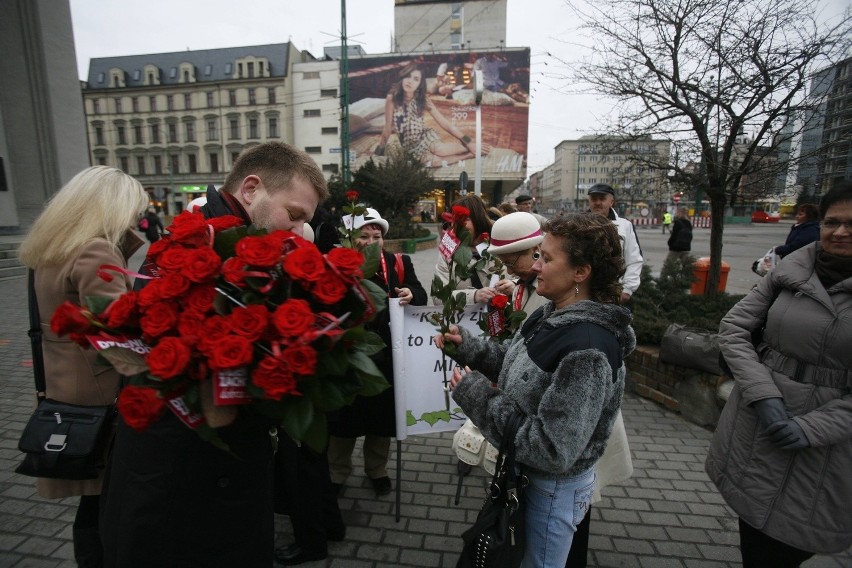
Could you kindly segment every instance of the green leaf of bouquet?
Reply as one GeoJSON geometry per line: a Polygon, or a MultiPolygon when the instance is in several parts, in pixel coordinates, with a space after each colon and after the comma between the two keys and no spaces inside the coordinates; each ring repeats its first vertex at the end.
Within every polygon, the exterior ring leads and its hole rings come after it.
{"type": "Polygon", "coordinates": [[[467,302],[467,296],[463,293],[459,293],[454,296],[455,302],[455,308],[459,311],[463,311],[466,306],[467,302]]]}
{"type": "Polygon", "coordinates": [[[329,376],[338,376],[342,375],[346,372],[348,365],[348,361],[346,351],[344,345],[348,331],[343,340],[336,344],[326,357],[318,357],[315,375],[320,377],[329,376]]]}
{"type": "Polygon", "coordinates": [[[358,394],[361,396],[374,396],[379,394],[390,388],[390,385],[386,379],[382,376],[378,377],[371,375],[360,374],[363,382],[361,390],[358,394]]]}
{"type": "Polygon", "coordinates": [[[120,374],[130,376],[148,372],[148,366],[144,358],[139,354],[127,348],[121,347],[110,347],[99,352],[120,374]]]}
{"type": "Polygon", "coordinates": [[[358,351],[352,351],[349,355],[349,362],[352,367],[364,381],[368,376],[381,378],[384,379],[384,375],[378,368],[373,360],[367,355],[358,351]]]}
{"type": "Polygon", "coordinates": [[[305,434],[311,426],[315,416],[315,412],[314,405],[310,397],[304,396],[299,397],[286,397],[279,406],[280,410],[280,424],[292,439],[299,441],[303,439],[305,434]]]}
{"type": "Polygon", "coordinates": [[[376,354],[386,347],[385,343],[379,335],[374,332],[366,332],[364,335],[363,340],[354,345],[356,350],[366,355],[371,356],[376,354]]]}
{"type": "Polygon", "coordinates": [[[473,254],[471,248],[468,246],[459,245],[453,255],[453,260],[457,265],[456,270],[466,268],[473,258],[473,254]]]}
{"type": "Polygon", "coordinates": [[[303,433],[300,441],[305,444],[317,453],[323,452],[326,447],[328,440],[328,431],[326,418],[323,414],[318,414],[303,433]]]}
{"type": "Polygon", "coordinates": [[[386,309],[387,291],[371,281],[366,279],[362,280],[362,284],[369,294],[377,310],[380,311],[386,309]]]}
{"type": "Polygon", "coordinates": [[[379,268],[381,256],[381,250],[376,242],[364,248],[361,252],[364,256],[364,261],[361,266],[362,273],[365,279],[368,279],[375,275],[379,268]]]}
{"type": "Polygon", "coordinates": [[[511,313],[508,318],[510,323],[515,324],[519,324],[517,323],[523,322],[526,317],[526,313],[522,310],[518,310],[511,313]]]}
{"type": "Polygon", "coordinates": [[[221,258],[226,259],[235,256],[236,243],[243,237],[247,235],[247,228],[241,226],[227,229],[216,234],[214,242],[214,250],[221,258]]]}
{"type": "Polygon", "coordinates": [[[343,407],[347,403],[346,399],[338,386],[332,380],[315,378],[313,379],[306,379],[302,384],[310,384],[310,388],[304,388],[305,395],[310,397],[316,409],[322,413],[333,411],[343,407]]]}
{"type": "Polygon", "coordinates": [[[87,296],[85,299],[86,306],[93,314],[98,315],[104,312],[109,305],[113,302],[113,298],[98,296],[87,296]]]}

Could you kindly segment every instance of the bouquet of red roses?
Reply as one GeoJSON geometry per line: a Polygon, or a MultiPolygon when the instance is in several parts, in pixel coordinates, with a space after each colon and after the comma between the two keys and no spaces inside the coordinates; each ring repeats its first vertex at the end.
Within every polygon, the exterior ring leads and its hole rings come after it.
{"type": "MultiPolygon", "coordinates": [[[[267,416],[275,424],[282,425],[292,438],[322,448],[326,435],[324,413],[351,403],[356,395],[373,396],[389,386],[370,357],[384,346],[380,338],[362,327],[383,305],[383,291],[366,279],[378,266],[377,246],[362,253],[348,248],[336,248],[323,256],[314,244],[288,231],[267,232],[243,225],[238,217],[205,218],[200,214],[183,212],[168,227],[170,234],[150,246],[146,260],[153,277],[140,292],[128,292],[115,300],[87,297],[85,308],[66,302],[52,315],[52,330],[93,348],[130,381],[119,396],[118,409],[129,426],[142,431],[168,409],[206,440],[223,446],[214,429],[232,422],[239,408],[267,416]]],[[[111,271],[124,271],[116,266],[102,266],[99,276],[112,279],[111,271]]]]}

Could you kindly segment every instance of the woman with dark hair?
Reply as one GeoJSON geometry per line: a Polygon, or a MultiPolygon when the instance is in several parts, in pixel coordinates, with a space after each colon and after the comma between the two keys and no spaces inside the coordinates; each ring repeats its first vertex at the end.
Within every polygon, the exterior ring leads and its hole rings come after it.
{"type": "MultiPolygon", "coordinates": [[[[400,72],[398,81],[394,84],[386,98],[385,109],[385,124],[375,153],[381,156],[392,133],[396,132],[403,148],[411,152],[429,167],[441,167],[444,163],[449,164],[477,156],[475,140],[461,131],[447,119],[427,97],[425,81],[422,71],[416,63],[407,64],[400,72]],[[438,133],[425,126],[424,112],[428,112],[442,129],[458,140],[450,142],[442,141],[438,133]]],[[[491,150],[491,145],[482,143],[481,156],[487,156],[491,150]]]]}
{"type": "MultiPolygon", "coordinates": [[[[505,267],[500,263],[496,263],[492,260],[484,264],[471,274],[471,278],[458,282],[456,295],[466,295],[466,306],[474,303],[487,304],[496,294],[502,293],[510,297],[514,289],[514,284],[506,278],[505,267]],[[497,280],[492,287],[492,281],[496,275],[497,280]]],[[[482,257],[482,252],[488,248],[488,240],[493,222],[489,217],[481,199],[474,194],[469,194],[454,202],[453,206],[460,206],[465,208],[470,212],[462,227],[450,227],[457,232],[464,228],[471,236],[471,246],[473,254],[471,264],[478,262],[482,257]]],[[[435,274],[445,286],[449,281],[450,275],[450,265],[444,258],[439,258],[436,267],[435,274]]],[[[436,304],[441,302],[433,298],[436,304]]]]}
{"type": "Polygon", "coordinates": [[[816,205],[808,203],[800,206],[796,215],[796,222],[791,229],[787,237],[784,245],[780,245],[775,248],[774,252],[781,258],[806,245],[816,241],[820,239],[819,216],[819,212],[816,205]]]}
{"type": "Polygon", "coordinates": [[[788,255],[722,318],[719,334],[721,350],[733,374],[734,387],[722,413],[706,461],[707,472],[729,506],[739,515],[740,545],[744,568],[770,567],[794,568],[815,554],[839,553],[852,545],[852,516],[848,510],[852,499],[852,277],[852,183],[845,182],[826,193],[820,204],[820,239],[788,255]],[[761,332],[760,341],[754,345],[754,332],[761,332]]]}
{"type": "Polygon", "coordinates": [[[455,368],[451,382],[454,400],[483,433],[487,440],[498,447],[506,422],[518,411],[523,417],[515,439],[517,459],[528,482],[524,495],[526,549],[522,565],[526,568],[563,568],[577,527],[590,507],[595,480],[595,464],[603,453],[621,405],[626,370],[622,359],[636,347],[629,309],[619,305],[624,264],[617,229],[608,219],[591,212],[560,217],[545,224],[540,256],[531,268],[537,275],[537,293],[549,301],[533,312],[510,343],[499,343],[474,336],[456,326],[434,340],[440,349],[449,341],[457,345],[455,358],[465,369],[455,368]]]}

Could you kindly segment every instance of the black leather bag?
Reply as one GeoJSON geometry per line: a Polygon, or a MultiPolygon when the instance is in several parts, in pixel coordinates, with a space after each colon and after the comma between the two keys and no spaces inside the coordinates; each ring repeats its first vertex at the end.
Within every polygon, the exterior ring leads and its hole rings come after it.
{"type": "Polygon", "coordinates": [[[685,326],[681,324],[674,323],[669,325],[665,331],[661,342],[660,357],[662,362],[683,367],[699,370],[710,374],[721,375],[722,371],[719,366],[720,348],[717,334],[707,330],[685,326]]]}
{"type": "Polygon", "coordinates": [[[525,476],[516,473],[514,440],[521,420],[521,413],[515,413],[510,418],[504,429],[494,475],[489,486],[487,498],[473,526],[462,534],[464,544],[462,553],[457,563],[456,568],[517,568],[522,562],[525,547],[523,491],[527,483],[525,476]]]}
{"type": "Polygon", "coordinates": [[[16,468],[16,472],[27,476],[76,480],[95,479],[105,466],[105,447],[111,434],[115,409],[114,405],[100,406],[83,406],[64,403],[49,399],[43,399],[28,422],[17,446],[25,455],[23,462],[16,468]]]}

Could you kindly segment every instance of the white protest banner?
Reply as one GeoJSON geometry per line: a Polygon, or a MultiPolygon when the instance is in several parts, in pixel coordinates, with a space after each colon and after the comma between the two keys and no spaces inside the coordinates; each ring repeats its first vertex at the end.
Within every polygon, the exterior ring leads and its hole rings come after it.
{"type": "MultiPolygon", "coordinates": [[[[434,344],[434,337],[438,332],[430,314],[441,312],[441,306],[401,306],[396,298],[389,301],[392,351],[395,374],[394,383],[396,418],[396,438],[403,441],[409,435],[455,431],[463,424],[466,418],[444,387],[448,384],[457,363],[444,355],[434,344]]],[[[468,306],[459,324],[478,337],[482,332],[478,326],[481,310],[480,306],[468,306]]]]}

